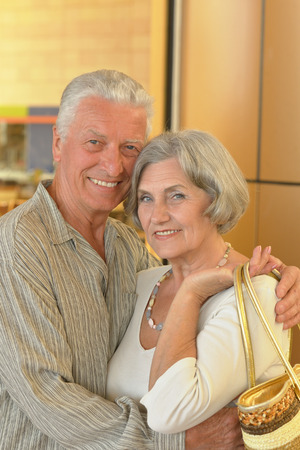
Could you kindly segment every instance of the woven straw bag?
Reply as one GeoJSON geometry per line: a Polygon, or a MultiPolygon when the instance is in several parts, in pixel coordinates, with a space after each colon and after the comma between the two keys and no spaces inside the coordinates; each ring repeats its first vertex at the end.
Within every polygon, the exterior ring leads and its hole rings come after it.
{"type": "Polygon", "coordinates": [[[249,262],[236,268],[234,275],[234,284],[240,322],[245,351],[249,387],[239,398],[237,403],[240,422],[245,448],[250,450],[269,449],[300,449],[300,363],[293,368],[278,343],[266,318],[252,284],[249,274],[249,262]],[[255,376],[254,361],[242,287],[243,282],[259,317],[285,368],[285,374],[255,386],[255,376]]]}

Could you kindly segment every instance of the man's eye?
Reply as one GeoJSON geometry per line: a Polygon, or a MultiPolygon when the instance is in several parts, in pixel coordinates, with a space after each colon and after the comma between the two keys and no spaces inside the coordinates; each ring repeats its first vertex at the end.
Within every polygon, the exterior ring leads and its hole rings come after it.
{"type": "Polygon", "coordinates": [[[123,147],[123,153],[126,155],[131,156],[135,156],[135,157],[139,155],[140,151],[138,147],[137,147],[133,145],[129,144],[123,147]]]}
{"type": "Polygon", "coordinates": [[[95,139],[92,139],[88,141],[92,144],[96,144],[100,142],[99,141],[95,139]]]}

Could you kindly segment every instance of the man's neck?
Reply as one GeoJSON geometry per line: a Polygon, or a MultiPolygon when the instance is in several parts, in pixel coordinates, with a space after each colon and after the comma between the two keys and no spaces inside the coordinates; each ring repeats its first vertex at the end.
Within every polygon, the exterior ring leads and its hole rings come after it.
{"type": "Polygon", "coordinates": [[[71,202],[66,202],[59,194],[59,193],[56,187],[55,179],[47,189],[49,194],[55,202],[65,221],[78,231],[102,258],[105,262],[105,256],[104,235],[108,214],[96,215],[93,217],[87,217],[78,209],[75,213],[73,208],[68,204],[71,202]]]}

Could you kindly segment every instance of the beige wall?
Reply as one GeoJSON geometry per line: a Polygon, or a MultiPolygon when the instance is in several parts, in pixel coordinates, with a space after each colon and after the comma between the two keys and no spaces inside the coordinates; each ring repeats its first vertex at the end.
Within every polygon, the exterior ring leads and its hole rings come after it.
{"type": "MultiPolygon", "coordinates": [[[[185,0],[183,21],[182,102],[181,125],[185,128],[199,128],[213,133],[223,142],[239,164],[249,182],[251,201],[249,209],[237,228],[224,237],[237,248],[250,256],[254,244],[272,245],[273,253],[288,264],[300,266],[300,241],[299,237],[300,221],[300,59],[300,29],[298,25],[300,16],[300,2],[296,0],[266,0],[264,14],[262,14],[262,0],[185,0]],[[263,71],[259,72],[261,59],[263,71]]],[[[295,339],[293,358],[300,360],[300,339],[295,339]]]]}
{"type": "MultiPolygon", "coordinates": [[[[184,128],[198,128],[212,133],[222,141],[236,160],[247,178],[256,179],[259,103],[259,81],[261,12],[260,1],[247,0],[242,2],[238,0],[212,0],[208,3],[204,0],[187,0],[184,5],[182,80],[182,104],[181,123],[184,128]]],[[[227,237],[246,254],[250,254],[256,240],[255,225],[255,217],[257,190],[255,185],[251,185],[251,205],[245,217],[234,232],[227,237]]]]}
{"type": "Polygon", "coordinates": [[[63,89],[72,78],[81,73],[102,68],[111,68],[123,71],[140,81],[156,100],[156,116],[153,129],[158,133],[162,128],[162,116],[164,96],[164,70],[166,23],[166,0],[87,0],[83,1],[73,0],[46,0],[42,1],[30,0],[2,0],[0,4],[0,59],[1,63],[0,80],[0,105],[57,106],[63,89]]]}

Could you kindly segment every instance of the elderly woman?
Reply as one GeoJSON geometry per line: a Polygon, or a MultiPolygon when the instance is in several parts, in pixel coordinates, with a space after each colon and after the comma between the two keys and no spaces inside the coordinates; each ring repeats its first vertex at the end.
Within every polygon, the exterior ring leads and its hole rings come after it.
{"type": "MultiPolygon", "coordinates": [[[[141,153],[135,167],[131,192],[126,209],[132,213],[136,224],[144,229],[148,242],[159,256],[169,261],[170,265],[144,271],[139,274],[137,288],[138,299],[134,315],[122,343],[110,362],[107,389],[108,398],[113,399],[125,394],[141,402],[147,408],[149,425],[158,432],[169,433],[183,431],[205,420],[237,397],[247,386],[247,375],[244,352],[235,298],[232,273],[235,266],[249,259],[225,242],[221,236],[232,229],[245,211],[248,203],[248,191],[244,177],[229,153],[217,139],[207,133],[192,130],[173,133],[165,133],[152,140],[141,153]]],[[[255,357],[257,383],[282,373],[283,368],[252,307],[248,304],[247,309],[250,328],[253,332],[253,349],[255,357]]],[[[287,332],[282,330],[282,325],[275,322],[274,306],[277,299],[275,294],[276,280],[266,275],[254,277],[253,283],[275,333],[284,350],[288,351],[289,341],[287,332]]]]}

